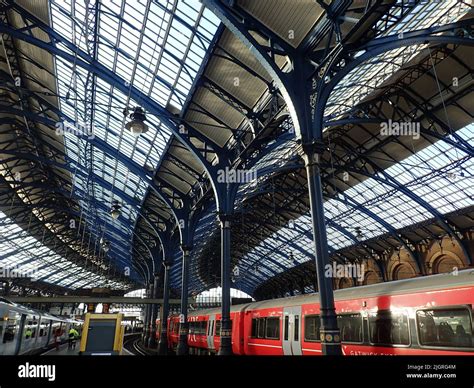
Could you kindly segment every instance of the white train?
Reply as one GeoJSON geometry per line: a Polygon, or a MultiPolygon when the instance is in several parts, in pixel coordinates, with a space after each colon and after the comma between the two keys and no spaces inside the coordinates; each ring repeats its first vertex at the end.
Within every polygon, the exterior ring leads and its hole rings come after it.
{"type": "Polygon", "coordinates": [[[80,332],[83,322],[78,320],[55,316],[19,305],[11,302],[3,298],[0,298],[0,355],[25,355],[38,354],[43,350],[53,346],[57,335],[59,341],[63,342],[67,340],[69,329],[73,326],[80,332]]]}

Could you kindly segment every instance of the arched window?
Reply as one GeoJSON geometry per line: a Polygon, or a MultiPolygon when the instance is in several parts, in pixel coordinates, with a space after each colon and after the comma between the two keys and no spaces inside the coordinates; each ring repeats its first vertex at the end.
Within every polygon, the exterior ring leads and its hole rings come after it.
{"type": "Polygon", "coordinates": [[[462,264],[456,258],[445,255],[443,255],[436,259],[435,260],[433,264],[433,273],[443,273],[452,272],[455,267],[457,268],[461,268],[462,264]]]}
{"type": "Polygon", "coordinates": [[[353,286],[353,283],[351,279],[347,278],[343,278],[339,280],[338,288],[341,289],[348,288],[353,286]]]}
{"type": "Polygon", "coordinates": [[[375,284],[380,282],[380,279],[376,272],[370,271],[365,274],[363,282],[364,285],[368,285],[375,284]]]}
{"type": "Polygon", "coordinates": [[[394,271],[393,272],[393,280],[400,280],[405,279],[412,278],[416,276],[415,270],[408,264],[404,263],[402,263],[395,267],[394,271]]]}

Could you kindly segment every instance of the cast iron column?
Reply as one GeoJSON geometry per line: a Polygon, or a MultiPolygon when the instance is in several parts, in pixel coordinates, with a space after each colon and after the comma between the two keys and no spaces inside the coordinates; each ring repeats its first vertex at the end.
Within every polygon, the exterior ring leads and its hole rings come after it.
{"type": "MultiPolygon", "coordinates": [[[[151,328],[150,335],[148,343],[148,347],[152,348],[156,348],[157,346],[156,333],[156,323],[158,311],[158,304],[154,303],[153,305],[152,303],[151,324],[151,328]]],[[[158,298],[159,288],[159,275],[158,273],[154,275],[153,298],[156,299],[158,298]]]]}
{"type": "Polygon", "coordinates": [[[320,336],[323,355],[342,355],[339,330],[337,326],[337,320],[335,311],[332,278],[325,277],[325,268],[329,261],[326,227],[325,223],[323,201],[323,197],[319,163],[319,160],[324,150],[324,145],[317,143],[304,146],[304,156],[308,182],[310,204],[312,221],[313,235],[313,246],[315,254],[316,266],[320,304],[320,317],[321,321],[320,336]]]}
{"type": "Polygon", "coordinates": [[[188,316],[188,294],[189,276],[189,272],[190,248],[186,246],[182,246],[183,255],[182,258],[182,279],[181,302],[180,329],[179,330],[179,341],[177,349],[177,355],[189,355],[188,340],[188,330],[189,326],[187,318],[188,316]]]}
{"type": "Polygon", "coordinates": [[[231,334],[232,332],[230,316],[230,306],[231,302],[230,298],[231,272],[230,266],[231,262],[231,223],[230,216],[226,214],[220,214],[219,218],[221,225],[221,276],[222,298],[221,330],[220,335],[221,344],[218,355],[232,355],[232,341],[231,334]]]}
{"type": "Polygon", "coordinates": [[[161,355],[168,355],[167,327],[169,310],[169,274],[170,264],[164,263],[165,268],[164,271],[163,301],[161,312],[161,327],[160,338],[158,346],[158,353],[161,355]]]}
{"type": "MultiPolygon", "coordinates": [[[[143,327],[142,340],[142,341],[145,346],[148,342],[148,324],[150,312],[150,306],[147,302],[147,304],[145,304],[145,311],[143,327]]],[[[146,288],[145,295],[146,299],[150,298],[150,284],[148,284],[146,288]]]]}

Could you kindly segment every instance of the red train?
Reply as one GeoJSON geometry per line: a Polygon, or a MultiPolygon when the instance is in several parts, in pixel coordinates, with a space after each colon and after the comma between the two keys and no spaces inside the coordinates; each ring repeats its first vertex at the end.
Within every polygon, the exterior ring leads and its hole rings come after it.
{"type": "MultiPolygon", "coordinates": [[[[474,344],[472,318],[472,307],[474,303],[474,270],[470,269],[453,274],[442,274],[373,285],[357,287],[335,291],[335,303],[344,355],[474,355],[474,344]]],[[[321,345],[319,341],[319,302],[317,293],[234,306],[231,310],[233,352],[237,355],[321,355],[321,345]]],[[[191,354],[216,354],[220,344],[220,309],[192,311],[188,318],[190,328],[188,339],[191,354]]],[[[179,316],[170,316],[168,320],[168,338],[170,348],[176,348],[179,337],[179,316]]]]}

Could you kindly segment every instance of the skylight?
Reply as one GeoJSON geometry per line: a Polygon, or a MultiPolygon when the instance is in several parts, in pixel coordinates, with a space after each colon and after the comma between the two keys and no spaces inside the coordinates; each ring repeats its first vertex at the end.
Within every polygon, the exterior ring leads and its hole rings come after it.
{"type": "MultiPolygon", "coordinates": [[[[74,175],[74,194],[84,198],[81,202],[82,216],[90,225],[97,239],[103,236],[111,242],[110,257],[119,257],[125,261],[131,261],[133,230],[142,202],[152,181],[145,175],[157,167],[172,133],[161,124],[159,119],[151,114],[147,115],[148,132],[137,137],[125,130],[126,117],[123,112],[126,106],[131,110],[140,103],[74,64],[56,57],[57,84],[61,108],[68,120],[93,129],[93,137],[81,138],[72,133],[64,133],[65,150],[72,170],[84,173],[74,175]],[[122,216],[115,222],[108,216],[107,210],[115,199],[122,204],[122,216]],[[89,126],[91,108],[93,112],[93,125],[89,126]]],[[[92,1],[87,10],[84,1],[51,0],[51,17],[53,29],[97,61],[164,107],[182,109],[210,43],[217,30],[219,23],[218,19],[197,0],[146,0],[136,1],[116,0],[100,2],[98,14],[92,1]]]]}

